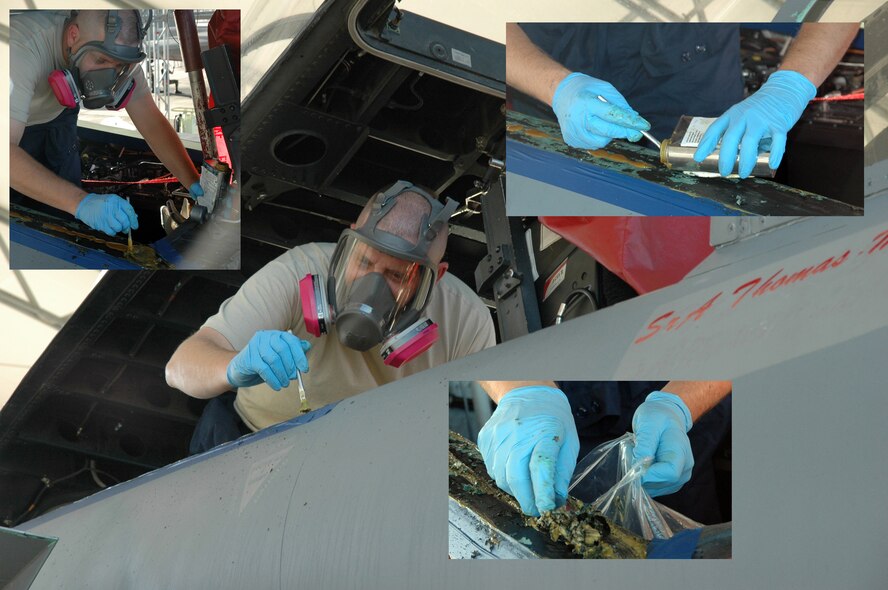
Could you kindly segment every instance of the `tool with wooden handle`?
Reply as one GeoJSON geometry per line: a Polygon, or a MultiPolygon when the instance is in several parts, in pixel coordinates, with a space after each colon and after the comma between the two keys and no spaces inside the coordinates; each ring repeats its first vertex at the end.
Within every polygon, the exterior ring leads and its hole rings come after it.
{"type": "Polygon", "coordinates": [[[301,404],[300,413],[308,413],[311,409],[308,404],[307,399],[306,393],[302,376],[301,372],[297,369],[296,373],[301,404]]]}

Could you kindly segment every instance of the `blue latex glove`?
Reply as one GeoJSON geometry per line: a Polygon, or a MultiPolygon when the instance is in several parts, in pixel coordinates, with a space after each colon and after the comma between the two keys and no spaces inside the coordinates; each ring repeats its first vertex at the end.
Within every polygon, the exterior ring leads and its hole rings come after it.
{"type": "Polygon", "coordinates": [[[723,176],[730,175],[736,161],[739,145],[740,159],[738,174],[742,178],[748,177],[756,163],[760,142],[764,139],[770,139],[769,167],[777,170],[784,154],[787,133],[798,120],[809,102],[816,94],[816,87],[803,75],[795,71],[783,70],[773,73],[759,90],[743,101],[731,107],[709,127],[704,134],[694,155],[696,161],[701,162],[715,149],[721,139],[719,158],[719,173],[723,176]]]}
{"type": "Polygon", "coordinates": [[[647,396],[645,400],[635,411],[632,422],[633,430],[636,436],[636,443],[633,455],[633,465],[647,457],[653,457],[654,461],[642,477],[642,485],[652,497],[670,494],[676,492],[690,479],[694,461],[690,443],[686,434],[692,426],[691,413],[679,396],[664,392],[656,391],[647,396]]]}
{"type": "Polygon", "coordinates": [[[516,498],[525,514],[537,516],[565,503],[570,479],[576,466],[579,444],[576,428],[567,398],[560,390],[541,386],[529,386],[512,390],[503,397],[493,414],[478,434],[478,446],[490,476],[500,488],[516,498]]]}
{"type": "Polygon", "coordinates": [[[91,193],[82,199],[75,211],[75,217],[90,227],[103,232],[110,236],[133,229],[138,229],[138,219],[135,211],[129,203],[116,194],[95,194],[91,193]]]}
{"type": "Polygon", "coordinates": [[[236,388],[256,385],[263,382],[267,383],[273,390],[278,391],[288,385],[291,379],[296,379],[296,369],[307,373],[309,369],[305,353],[312,347],[309,343],[286,331],[269,330],[258,332],[251,338],[246,347],[231,360],[227,368],[227,377],[229,384],[236,388]]]}
{"type": "Polygon", "coordinates": [[[564,141],[570,146],[587,149],[599,149],[605,147],[613,138],[625,138],[635,142],[642,138],[641,130],[650,130],[650,124],[631,108],[623,96],[609,83],[581,73],[571,73],[560,82],[554,93],[552,107],[559,121],[564,141]],[[598,100],[598,94],[606,99],[608,103],[598,100]]]}
{"type": "Polygon", "coordinates": [[[188,190],[191,197],[196,200],[199,197],[203,196],[204,193],[200,184],[198,180],[189,186],[188,190]]]}

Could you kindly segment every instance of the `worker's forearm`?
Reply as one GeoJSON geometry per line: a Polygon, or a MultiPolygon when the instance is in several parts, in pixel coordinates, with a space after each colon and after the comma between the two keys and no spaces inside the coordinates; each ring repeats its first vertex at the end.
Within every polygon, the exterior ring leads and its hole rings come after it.
{"type": "Polygon", "coordinates": [[[193,183],[199,180],[199,175],[179,137],[167,119],[161,115],[156,118],[156,124],[149,126],[148,130],[142,133],[152,150],[171,173],[187,188],[193,183]]]}
{"type": "Polygon", "coordinates": [[[236,352],[223,349],[199,338],[192,337],[181,344],[171,358],[166,367],[166,378],[168,385],[196,398],[203,399],[212,398],[232,389],[227,379],[227,367],[236,352]]]}
{"type": "Polygon", "coordinates": [[[552,381],[478,381],[479,384],[495,403],[499,403],[500,399],[509,392],[520,387],[535,386],[541,386],[557,388],[556,384],[552,381]]]}
{"type": "Polygon", "coordinates": [[[663,387],[662,391],[676,395],[684,401],[691,413],[693,423],[720,402],[725,397],[732,392],[732,382],[728,381],[672,381],[663,387]]]}
{"type": "Polygon", "coordinates": [[[58,176],[37,161],[18,145],[10,144],[10,186],[17,191],[43,203],[74,215],[79,204],[88,193],[84,190],[58,176]]]}
{"type": "Polygon", "coordinates": [[[506,72],[507,85],[543,102],[548,105],[552,104],[554,93],[559,83],[571,72],[546,54],[535,45],[518,25],[514,23],[507,23],[507,40],[506,49],[507,53],[506,72]]]}
{"type": "Polygon", "coordinates": [[[199,175],[190,159],[184,146],[170,123],[160,111],[149,94],[143,94],[130,102],[126,109],[132,121],[136,128],[149,145],[155,154],[172,174],[186,187],[199,180],[199,175]]]}
{"type": "Polygon", "coordinates": [[[792,43],[780,67],[781,70],[792,70],[802,74],[818,88],[833,70],[845,53],[859,30],[859,23],[804,23],[792,43]]]}

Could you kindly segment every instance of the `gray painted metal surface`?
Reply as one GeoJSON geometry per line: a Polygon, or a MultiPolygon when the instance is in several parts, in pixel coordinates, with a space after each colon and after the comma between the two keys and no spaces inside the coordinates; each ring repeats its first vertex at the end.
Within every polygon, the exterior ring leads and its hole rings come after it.
{"type": "Polygon", "coordinates": [[[727,217],[710,217],[710,244],[715,247],[745,238],[799,219],[801,217],[758,217],[746,216],[738,219],[727,217]]]}
{"type": "Polygon", "coordinates": [[[453,559],[532,559],[538,557],[533,551],[494,526],[478,517],[472,510],[460,504],[452,498],[448,498],[448,556],[453,559]]]}
{"type": "Polygon", "coordinates": [[[878,248],[877,236],[888,231],[888,194],[868,199],[866,217],[840,220],[812,218],[725,247],[707,267],[679,284],[499,345],[492,349],[343,401],[322,418],[297,427],[280,427],[152,473],[25,524],[28,531],[61,539],[35,582],[34,588],[418,588],[593,586],[679,588],[884,588],[888,573],[882,550],[888,515],[881,505],[888,476],[882,468],[884,417],[888,412],[886,348],[888,344],[888,248],[878,248]],[[479,379],[669,379],[734,379],[733,481],[734,559],[727,563],[654,562],[508,561],[476,566],[447,560],[447,381],[479,379]],[[820,264],[826,256],[840,257],[848,249],[843,263],[733,306],[728,297],[680,327],[639,342],[652,320],[669,308],[685,317],[713,295],[775,271],[820,264]]]}
{"type": "Polygon", "coordinates": [[[40,569],[56,543],[56,539],[25,533],[12,529],[0,527],[0,588],[7,590],[28,590],[40,569]]]}

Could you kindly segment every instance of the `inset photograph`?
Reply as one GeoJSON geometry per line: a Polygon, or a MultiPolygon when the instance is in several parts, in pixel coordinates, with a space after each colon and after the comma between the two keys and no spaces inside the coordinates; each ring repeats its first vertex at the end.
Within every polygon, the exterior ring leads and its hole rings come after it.
{"type": "Polygon", "coordinates": [[[12,10],[10,17],[10,267],[16,269],[238,269],[240,265],[239,129],[240,125],[240,10],[12,10]]]}
{"type": "Polygon", "coordinates": [[[509,215],[792,216],[854,216],[863,214],[863,114],[864,38],[861,23],[745,24],[673,23],[507,23],[507,165],[509,185],[507,209],[509,215]]]}
{"type": "Polygon", "coordinates": [[[731,381],[606,382],[596,381],[450,381],[449,490],[448,529],[450,559],[729,559],[732,555],[731,491],[731,381]]]}

